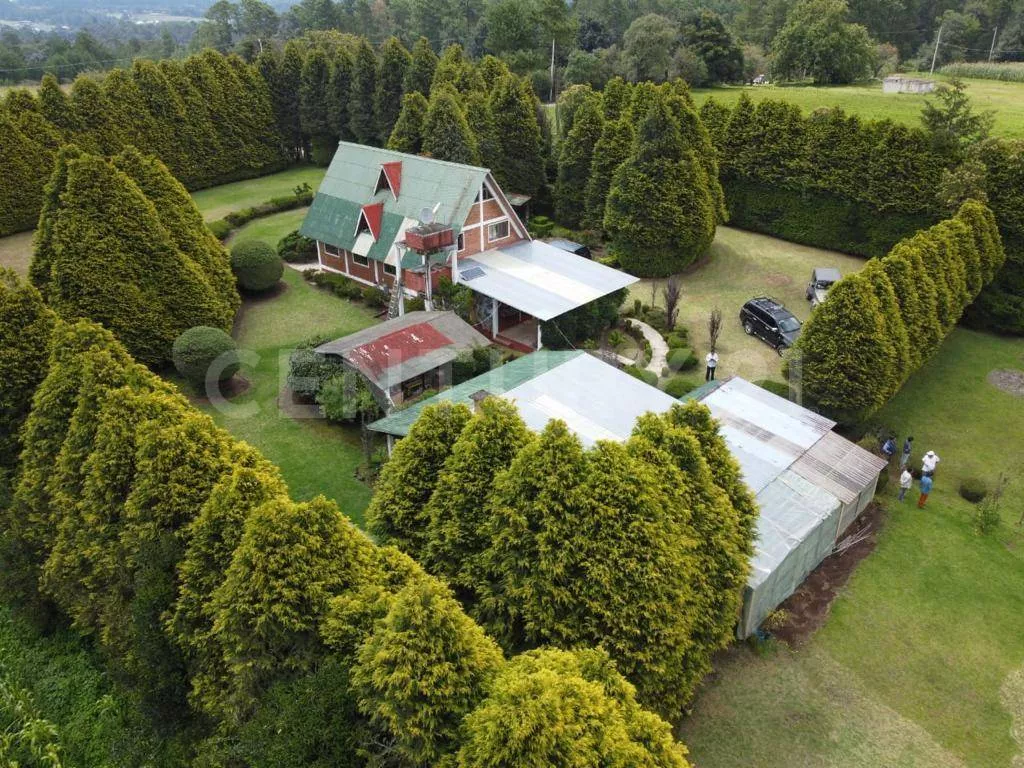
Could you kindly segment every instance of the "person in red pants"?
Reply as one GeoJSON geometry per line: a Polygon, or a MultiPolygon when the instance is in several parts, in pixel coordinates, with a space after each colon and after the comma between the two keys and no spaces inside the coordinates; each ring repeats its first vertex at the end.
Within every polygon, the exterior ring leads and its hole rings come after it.
{"type": "Polygon", "coordinates": [[[920,493],[917,505],[919,509],[924,507],[933,484],[933,479],[931,475],[924,474],[920,480],[920,493]]]}

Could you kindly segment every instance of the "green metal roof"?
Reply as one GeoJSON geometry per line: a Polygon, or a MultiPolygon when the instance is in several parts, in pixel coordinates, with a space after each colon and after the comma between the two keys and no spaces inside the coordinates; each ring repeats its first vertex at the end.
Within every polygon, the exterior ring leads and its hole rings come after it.
{"type": "MultiPolygon", "coordinates": [[[[368,257],[380,261],[385,259],[405,219],[419,220],[423,209],[437,209],[434,219],[451,225],[456,234],[461,230],[482,183],[489,173],[488,169],[449,162],[346,142],[341,142],[300,230],[303,235],[350,251],[356,238],[356,227],[360,211],[365,204],[384,202],[381,235],[369,250],[368,257]],[[401,162],[401,179],[398,199],[385,187],[374,194],[383,163],[401,162]]],[[[402,267],[421,264],[420,256],[408,253],[402,267]]]]}
{"type": "Polygon", "coordinates": [[[445,401],[463,403],[472,409],[473,403],[469,396],[483,389],[493,395],[501,395],[531,380],[560,366],[569,360],[587,353],[574,350],[563,351],[541,350],[517,359],[418,403],[404,410],[398,411],[369,425],[370,430],[405,437],[424,408],[445,401]]]}

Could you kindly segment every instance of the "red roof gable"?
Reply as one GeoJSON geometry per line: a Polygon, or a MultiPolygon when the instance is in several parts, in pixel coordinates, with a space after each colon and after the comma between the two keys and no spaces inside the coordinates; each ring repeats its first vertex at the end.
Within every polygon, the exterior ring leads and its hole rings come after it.
{"type": "Polygon", "coordinates": [[[381,226],[384,206],[383,201],[362,206],[361,214],[365,219],[375,241],[379,238],[381,231],[381,226]]]}
{"type": "Polygon", "coordinates": [[[401,181],[402,161],[382,162],[382,170],[386,177],[395,198],[399,197],[401,185],[401,181]]]}
{"type": "Polygon", "coordinates": [[[428,322],[413,325],[391,333],[353,349],[346,355],[351,363],[375,380],[380,378],[383,372],[390,368],[447,346],[453,343],[450,339],[428,322]]]}

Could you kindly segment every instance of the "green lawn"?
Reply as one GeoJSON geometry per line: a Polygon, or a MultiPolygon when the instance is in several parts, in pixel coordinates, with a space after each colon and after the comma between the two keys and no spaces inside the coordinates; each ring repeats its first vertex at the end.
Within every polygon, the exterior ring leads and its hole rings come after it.
{"type": "MultiPolygon", "coordinates": [[[[711,310],[718,306],[723,314],[723,326],[718,344],[720,375],[736,374],[751,380],[770,378],[781,380],[780,358],[776,352],[760,340],[745,335],[738,319],[739,310],[747,299],[760,295],[771,295],[783,302],[799,318],[804,321],[811,312],[804,291],[814,266],[832,266],[847,274],[859,270],[865,262],[860,258],[791,243],[767,236],[720,226],[707,258],[681,275],[682,291],[679,322],[688,328],[698,358],[702,360],[708,349],[707,320],[711,310]]],[[[652,303],[652,285],[655,289],[654,304],[663,306],[661,290],[665,280],[643,280],[631,288],[630,300],[638,298],[645,304],[652,303]]]]}
{"type": "MultiPolygon", "coordinates": [[[[880,82],[859,85],[819,87],[807,85],[777,86],[729,86],[694,90],[694,97],[699,107],[710,95],[731,107],[744,91],[756,102],[766,99],[781,99],[797,104],[807,113],[821,107],[840,106],[849,112],[865,118],[878,119],[888,118],[906,124],[918,125],[921,110],[927,96],[915,94],[884,94],[880,82]]],[[[995,110],[996,114],[994,134],[1024,139],[1024,83],[1007,82],[977,79],[964,79],[968,86],[968,94],[977,109],[995,110]]],[[[938,75],[935,79],[947,79],[938,75]]]]}
{"type": "Polygon", "coordinates": [[[280,239],[300,226],[309,208],[302,208],[275,214],[251,221],[233,233],[227,243],[228,247],[235,242],[252,239],[263,240],[275,248],[280,239]]]}
{"type": "Polygon", "coordinates": [[[285,171],[255,179],[246,180],[197,191],[191,196],[207,221],[221,218],[231,212],[263,203],[275,197],[290,196],[296,186],[307,183],[316,191],[326,171],[325,168],[302,164],[295,166],[285,171]]]}
{"type": "Polygon", "coordinates": [[[246,300],[235,326],[234,335],[246,358],[241,375],[251,383],[248,391],[232,399],[229,408],[217,407],[202,399],[196,403],[234,436],[259,448],[267,458],[279,466],[294,498],[307,499],[321,493],[337,501],[344,513],[359,524],[371,494],[369,487],[355,477],[354,473],[362,458],[358,429],[334,425],[316,417],[315,409],[292,405],[280,397],[287,376],[289,351],[299,342],[313,335],[343,336],[372,324],[375,318],[363,308],[322,291],[305,282],[297,271],[286,267],[281,291],[270,297],[246,300]]]}
{"type": "Polygon", "coordinates": [[[1000,470],[1012,470],[1017,478],[1024,463],[1024,400],[993,388],[985,379],[990,369],[1024,369],[1024,342],[957,329],[933,360],[919,370],[879,417],[902,434],[914,433],[919,452],[933,448],[942,458],[932,496],[923,512],[911,502],[898,504],[891,489],[881,495],[890,512],[877,550],[864,561],[836,602],[827,624],[803,649],[760,657],[742,647],[724,655],[717,674],[694,703],[694,713],[679,730],[699,768],[802,766],[838,768],[869,766],[1008,766],[1024,749],[1011,735],[1024,727],[1024,697],[1020,683],[1024,667],[1024,533],[1015,523],[1024,505],[1024,483],[1017,479],[1004,498],[1004,529],[988,538],[975,535],[968,520],[972,507],[956,494],[960,479],[975,474],[992,481],[1000,470]]]}

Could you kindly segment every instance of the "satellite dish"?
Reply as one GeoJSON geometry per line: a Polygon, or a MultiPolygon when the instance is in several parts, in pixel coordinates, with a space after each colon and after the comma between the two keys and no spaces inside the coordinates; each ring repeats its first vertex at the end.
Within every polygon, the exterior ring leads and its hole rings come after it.
{"type": "Polygon", "coordinates": [[[420,219],[421,223],[425,224],[429,224],[433,223],[434,219],[434,210],[428,207],[422,207],[420,214],[420,219]]]}

